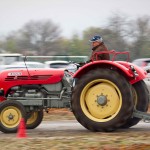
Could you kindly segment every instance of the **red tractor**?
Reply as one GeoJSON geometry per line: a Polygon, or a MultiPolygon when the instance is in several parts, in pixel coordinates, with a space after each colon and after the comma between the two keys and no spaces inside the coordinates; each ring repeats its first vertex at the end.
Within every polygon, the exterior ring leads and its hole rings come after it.
{"type": "MultiPolygon", "coordinates": [[[[143,80],[146,76],[146,72],[133,64],[126,61],[115,61],[115,56],[121,52],[110,51],[109,53],[113,54],[112,60],[99,60],[88,63],[79,68],[73,76],[67,70],[47,69],[48,68],[40,69],[20,69],[4,70],[0,72],[0,130],[5,133],[11,133],[16,132],[21,118],[25,118],[27,129],[34,129],[40,124],[43,118],[43,110],[47,110],[49,108],[70,108],[73,112],[78,122],[86,128],[92,131],[113,131],[119,128],[128,128],[138,123],[142,118],[149,120],[150,116],[146,113],[148,109],[149,101],[149,93],[146,85],[143,80]]],[[[96,57],[100,54],[99,53],[95,53],[96,57]]]]}

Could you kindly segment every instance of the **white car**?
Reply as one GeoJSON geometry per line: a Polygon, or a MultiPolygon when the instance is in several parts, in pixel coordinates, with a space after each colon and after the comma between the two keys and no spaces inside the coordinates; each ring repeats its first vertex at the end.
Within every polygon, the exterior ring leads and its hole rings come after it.
{"type": "Polygon", "coordinates": [[[25,61],[20,62],[22,61],[18,62],[20,61],[12,63],[12,65],[18,65],[27,66],[29,68],[45,68],[45,64],[40,62],[28,61],[23,62],[25,61]]]}
{"type": "Polygon", "coordinates": [[[136,59],[132,61],[132,63],[140,67],[143,67],[150,66],[150,58],[139,58],[141,59],[136,59]]]}
{"type": "Polygon", "coordinates": [[[44,62],[46,67],[51,68],[66,68],[69,64],[69,62],[67,61],[46,61],[44,62]]]}
{"type": "Polygon", "coordinates": [[[0,65],[0,71],[10,69],[19,69],[17,68],[21,69],[19,68],[23,69],[21,68],[27,68],[23,65],[0,65]]]}
{"type": "Polygon", "coordinates": [[[74,73],[77,69],[77,66],[73,64],[72,64],[69,62],[67,61],[58,60],[54,61],[45,61],[44,64],[45,62],[45,67],[48,68],[64,69],[68,70],[69,71],[74,73]]]}
{"type": "MultiPolygon", "coordinates": [[[[143,68],[145,71],[149,70],[150,72],[150,66],[145,66],[147,67],[143,67],[143,68]]],[[[148,78],[144,79],[150,81],[150,73],[148,73],[147,77],[148,78]]]]}

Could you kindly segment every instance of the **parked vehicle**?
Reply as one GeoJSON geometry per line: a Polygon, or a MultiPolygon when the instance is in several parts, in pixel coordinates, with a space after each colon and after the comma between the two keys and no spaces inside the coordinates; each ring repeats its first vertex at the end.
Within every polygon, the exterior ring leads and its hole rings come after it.
{"type": "Polygon", "coordinates": [[[29,68],[45,68],[45,64],[40,62],[28,61],[19,61],[21,62],[16,62],[12,63],[12,65],[16,65],[21,66],[19,65],[23,66],[27,66],[29,68]]]}
{"type": "Polygon", "coordinates": [[[141,59],[136,59],[133,61],[131,62],[134,64],[140,67],[150,66],[150,58],[139,58],[141,59]]]}
{"type": "Polygon", "coordinates": [[[147,76],[148,77],[144,79],[150,81],[150,66],[145,66],[147,67],[143,67],[144,70],[148,72],[147,76]]]}
{"type": "Polygon", "coordinates": [[[67,61],[64,61],[59,60],[55,61],[46,61],[44,62],[45,64],[46,69],[48,67],[49,68],[62,69],[67,70],[74,73],[75,71],[76,73],[77,68],[78,67],[74,64],[67,61]]]}
{"type": "Polygon", "coordinates": [[[19,61],[23,61],[23,55],[18,53],[3,53],[5,54],[0,54],[0,65],[9,65],[16,61],[18,62],[19,61]]]}
{"type": "Polygon", "coordinates": [[[65,69],[69,64],[69,62],[67,61],[55,60],[57,61],[46,61],[44,62],[46,67],[51,68],[58,68],[56,69],[60,68],[65,69]]]}
{"type": "Polygon", "coordinates": [[[24,65],[0,65],[0,71],[9,69],[13,69],[26,68],[26,66],[24,65]]]}
{"type": "MultiPolygon", "coordinates": [[[[0,72],[0,130],[5,133],[11,133],[16,132],[21,119],[22,117],[25,120],[27,129],[34,129],[40,124],[43,118],[43,110],[46,110],[50,108],[67,108],[71,109],[76,118],[79,123],[89,130],[94,131],[113,131],[120,128],[128,128],[135,125],[142,119],[146,120],[150,119],[150,115],[146,113],[148,109],[149,101],[149,94],[144,80],[146,76],[146,72],[136,65],[125,61],[105,60],[97,60],[95,61],[93,60],[79,68],[73,75],[63,69],[44,68],[42,69],[22,69],[4,70],[0,72]]],[[[123,54],[121,52],[109,51],[112,55],[123,54]]],[[[104,52],[95,52],[96,57],[104,52]]]]}

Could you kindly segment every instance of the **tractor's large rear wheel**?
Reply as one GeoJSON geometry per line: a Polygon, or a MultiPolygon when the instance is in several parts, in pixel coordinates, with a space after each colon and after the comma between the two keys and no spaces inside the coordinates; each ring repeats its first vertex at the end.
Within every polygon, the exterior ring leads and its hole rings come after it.
{"type": "MultiPolygon", "coordinates": [[[[146,85],[144,81],[140,81],[134,84],[133,85],[133,90],[134,106],[136,110],[144,112],[147,112],[149,103],[149,93],[146,85]]],[[[129,119],[128,119],[126,123],[121,127],[123,128],[129,128],[137,124],[141,119],[139,118],[134,117],[129,119]]]]}
{"type": "Polygon", "coordinates": [[[44,114],[43,116],[43,110],[39,110],[39,111],[32,112],[27,115],[29,116],[27,120],[26,127],[28,129],[33,129],[40,125],[41,121],[42,122],[44,114]]]}
{"type": "Polygon", "coordinates": [[[124,77],[118,73],[112,70],[106,69],[97,69],[89,72],[85,75],[79,79],[73,91],[72,98],[72,109],[75,116],[79,123],[80,123],[86,128],[92,131],[112,131],[118,128],[123,125],[126,121],[126,120],[130,118],[133,112],[133,100],[131,87],[130,85],[124,77]]]}
{"type": "Polygon", "coordinates": [[[24,118],[26,123],[26,112],[24,107],[20,102],[12,100],[7,100],[1,103],[0,104],[0,130],[5,133],[13,133],[17,132],[18,126],[20,122],[21,119],[24,118]]]}

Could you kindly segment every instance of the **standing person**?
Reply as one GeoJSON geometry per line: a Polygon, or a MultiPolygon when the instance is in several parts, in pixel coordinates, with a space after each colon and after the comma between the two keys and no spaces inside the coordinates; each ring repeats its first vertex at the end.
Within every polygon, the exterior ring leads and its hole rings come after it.
{"type": "MultiPolygon", "coordinates": [[[[91,61],[93,56],[95,52],[105,51],[109,51],[108,50],[106,46],[103,41],[102,37],[97,35],[95,36],[90,40],[88,41],[92,42],[92,54],[90,60],[91,61]]],[[[104,54],[99,54],[98,56],[98,60],[110,60],[110,57],[108,53],[102,53],[104,54]]],[[[95,55],[93,60],[96,60],[96,56],[95,55]]]]}

